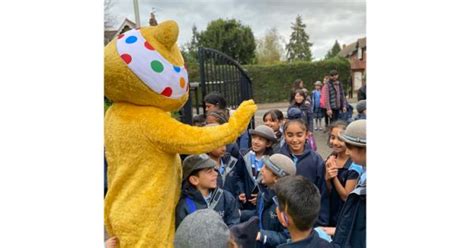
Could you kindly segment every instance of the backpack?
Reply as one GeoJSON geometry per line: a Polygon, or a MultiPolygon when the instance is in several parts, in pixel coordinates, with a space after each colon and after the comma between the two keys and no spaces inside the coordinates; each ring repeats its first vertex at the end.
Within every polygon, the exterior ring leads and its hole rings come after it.
{"type": "MultiPolygon", "coordinates": [[[[212,197],[208,207],[210,209],[214,209],[217,205],[219,201],[224,193],[224,192],[222,189],[218,188],[212,197]]],[[[190,214],[191,214],[197,210],[197,208],[193,200],[187,196],[186,195],[185,201],[190,211],[189,215],[190,214]]]]}

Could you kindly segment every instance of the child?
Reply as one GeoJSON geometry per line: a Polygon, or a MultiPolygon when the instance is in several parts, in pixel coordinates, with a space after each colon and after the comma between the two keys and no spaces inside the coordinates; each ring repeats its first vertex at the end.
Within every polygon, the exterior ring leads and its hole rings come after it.
{"type": "Polygon", "coordinates": [[[320,206],[320,195],[318,189],[312,182],[301,176],[289,176],[279,179],[275,186],[276,197],[274,198],[277,205],[277,216],[280,223],[289,230],[291,238],[291,242],[278,246],[279,248],[292,247],[309,247],[328,248],[332,246],[325,240],[320,237],[313,227],[318,218],[320,206]]]}
{"type": "Polygon", "coordinates": [[[316,185],[322,194],[322,201],[321,206],[322,206],[317,224],[321,226],[327,226],[329,223],[329,205],[324,177],[325,173],[325,168],[324,163],[321,157],[317,152],[313,151],[307,143],[308,130],[307,125],[302,119],[293,119],[287,121],[284,126],[284,131],[285,143],[279,152],[289,157],[295,162],[297,170],[296,174],[304,176],[316,185]]]}
{"type": "Polygon", "coordinates": [[[232,247],[230,233],[229,229],[218,214],[209,209],[201,209],[203,210],[198,210],[184,218],[181,225],[177,228],[174,241],[174,248],[180,248],[202,247],[211,248],[225,248],[232,247]]]}
{"type": "MultiPolygon", "coordinates": [[[[360,178],[356,188],[349,194],[340,214],[332,243],[334,247],[366,247],[366,175],[364,171],[360,178]]],[[[345,142],[349,155],[354,162],[362,166],[365,170],[366,166],[366,120],[358,120],[349,124],[346,130],[340,133],[339,137],[345,142]]]]}
{"type": "Polygon", "coordinates": [[[252,211],[246,210],[242,211],[242,216],[241,220],[245,218],[244,215],[253,215],[258,216],[260,220],[259,225],[259,231],[256,237],[258,243],[258,247],[275,247],[280,244],[285,243],[288,238],[285,228],[281,225],[276,217],[276,205],[272,199],[275,195],[274,186],[277,181],[286,176],[296,174],[296,167],[292,160],[286,156],[281,154],[274,154],[270,156],[264,156],[263,161],[264,161],[264,165],[261,171],[262,178],[260,186],[260,190],[257,197],[257,209],[252,211]]]}
{"type": "Polygon", "coordinates": [[[192,126],[197,126],[201,127],[206,125],[206,118],[204,114],[201,114],[193,116],[192,121],[192,126]]]}
{"type": "Polygon", "coordinates": [[[339,120],[330,125],[329,132],[329,146],[333,151],[326,161],[326,172],[325,177],[327,189],[329,196],[330,215],[329,226],[334,227],[336,226],[339,214],[342,207],[347,198],[348,194],[355,188],[359,176],[362,172],[362,167],[353,163],[347,152],[345,143],[339,138],[339,134],[346,128],[347,124],[346,122],[339,120]]]}
{"type": "Polygon", "coordinates": [[[309,128],[308,132],[312,132],[313,128],[313,113],[311,107],[310,102],[306,100],[307,95],[304,90],[298,89],[296,91],[295,89],[295,94],[291,104],[288,109],[288,110],[294,107],[295,107],[299,108],[302,112],[302,116],[301,118],[307,123],[309,128]]]}
{"type": "Polygon", "coordinates": [[[228,122],[227,115],[226,117],[226,112],[223,110],[213,110],[206,113],[206,123],[209,124],[214,123],[223,124],[228,122]]]}
{"type": "Polygon", "coordinates": [[[323,112],[320,105],[321,97],[321,90],[322,84],[320,81],[316,81],[318,82],[315,82],[314,87],[315,88],[312,93],[312,110],[314,115],[315,123],[316,121],[316,126],[314,130],[323,130],[322,127],[322,119],[324,116],[323,112]]]}
{"type": "Polygon", "coordinates": [[[237,158],[233,157],[233,156],[226,152],[226,146],[222,146],[217,148],[211,152],[207,153],[211,159],[216,163],[215,168],[218,173],[217,183],[219,188],[225,189],[234,195],[234,197],[238,197],[238,189],[236,183],[237,178],[236,171],[237,158]]]}
{"type": "Polygon", "coordinates": [[[366,105],[366,100],[362,100],[357,103],[356,107],[358,114],[354,119],[354,120],[365,119],[366,119],[366,112],[367,114],[366,105]]]}
{"type": "Polygon", "coordinates": [[[271,146],[277,141],[272,129],[264,125],[261,125],[248,132],[251,134],[251,150],[241,150],[242,155],[239,158],[237,165],[238,182],[237,182],[240,192],[238,198],[243,205],[243,209],[255,209],[256,203],[256,197],[258,192],[257,183],[263,163],[262,159],[263,155],[269,155],[273,154],[271,146]]]}
{"type": "Polygon", "coordinates": [[[263,120],[264,124],[272,129],[277,139],[277,143],[276,141],[272,146],[273,151],[274,153],[278,153],[283,145],[284,144],[283,131],[282,125],[284,121],[284,117],[282,112],[277,109],[273,109],[268,111],[263,115],[263,120]]]}
{"type": "Polygon", "coordinates": [[[240,214],[238,208],[237,202],[230,192],[217,187],[217,173],[215,169],[215,163],[207,154],[201,154],[199,155],[189,155],[183,162],[183,184],[181,197],[176,208],[176,227],[178,227],[182,220],[188,215],[199,209],[203,209],[207,208],[215,210],[223,219],[228,226],[239,223],[240,219],[240,214]]]}
{"type": "Polygon", "coordinates": [[[216,92],[211,92],[204,97],[205,108],[205,112],[207,112],[215,110],[221,110],[225,112],[226,114],[226,119],[230,118],[229,117],[229,111],[227,108],[227,103],[225,99],[220,93],[216,92]]]}

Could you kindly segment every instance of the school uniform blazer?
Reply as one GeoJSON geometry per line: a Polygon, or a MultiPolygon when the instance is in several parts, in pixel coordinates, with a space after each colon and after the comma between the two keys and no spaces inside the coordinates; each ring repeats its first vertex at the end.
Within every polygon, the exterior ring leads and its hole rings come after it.
{"type": "Polygon", "coordinates": [[[300,175],[306,178],[312,182],[318,187],[321,197],[321,206],[318,220],[315,226],[329,226],[329,199],[324,177],[325,173],[325,169],[324,162],[320,155],[312,150],[310,146],[306,142],[304,151],[302,155],[295,156],[291,153],[289,149],[288,144],[285,143],[280,152],[282,154],[287,156],[293,160],[293,161],[297,160],[296,165],[296,175],[300,175]]]}

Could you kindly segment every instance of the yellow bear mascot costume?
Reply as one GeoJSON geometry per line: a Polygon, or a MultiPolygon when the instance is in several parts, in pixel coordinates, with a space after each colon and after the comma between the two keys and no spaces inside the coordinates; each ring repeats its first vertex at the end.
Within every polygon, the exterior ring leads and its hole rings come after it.
{"type": "Polygon", "coordinates": [[[245,129],[256,110],[256,104],[251,100],[243,102],[225,125],[210,127],[195,127],[183,124],[171,117],[170,111],[179,110],[187,101],[189,93],[189,83],[182,56],[176,43],[179,30],[175,21],[167,21],[155,26],[133,29],[120,35],[105,47],[105,95],[114,102],[105,114],[105,146],[108,165],[108,190],[105,200],[105,226],[109,235],[118,237],[120,247],[172,247],[175,229],[175,207],[179,199],[182,176],[181,160],[178,153],[191,154],[208,152],[220,146],[233,142],[245,129]]]}

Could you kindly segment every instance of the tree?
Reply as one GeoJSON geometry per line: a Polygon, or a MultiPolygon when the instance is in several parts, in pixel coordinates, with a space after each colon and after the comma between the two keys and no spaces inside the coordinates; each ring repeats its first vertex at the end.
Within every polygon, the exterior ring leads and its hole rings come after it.
{"type": "Polygon", "coordinates": [[[115,4],[114,0],[104,0],[104,26],[106,29],[111,28],[116,24],[116,20],[115,16],[111,15],[110,11],[113,7],[115,4]]]}
{"type": "Polygon", "coordinates": [[[292,27],[291,27],[293,31],[290,38],[289,42],[286,46],[287,56],[289,62],[296,61],[311,61],[312,57],[311,51],[310,49],[313,44],[309,42],[309,36],[304,30],[306,26],[302,21],[300,14],[296,18],[296,23],[292,23],[292,27]]]}
{"type": "Polygon", "coordinates": [[[259,64],[273,64],[277,63],[281,61],[283,56],[284,50],[280,43],[282,41],[282,37],[278,33],[277,29],[274,27],[266,32],[265,36],[257,41],[257,49],[256,54],[257,60],[259,64]]]}
{"type": "Polygon", "coordinates": [[[239,20],[232,19],[228,20],[218,19],[209,23],[206,30],[202,31],[197,37],[199,46],[212,48],[220,51],[235,59],[242,64],[255,63],[255,52],[256,46],[253,33],[250,27],[242,25],[239,20]]]}
{"type": "Polygon", "coordinates": [[[198,57],[199,37],[199,33],[195,24],[193,24],[192,29],[192,37],[190,42],[185,43],[184,48],[183,55],[188,63],[197,63],[198,57]]]}
{"type": "Polygon", "coordinates": [[[338,56],[338,54],[341,50],[341,48],[337,40],[336,39],[335,43],[331,49],[331,50],[328,51],[325,57],[325,59],[334,58],[332,57],[338,56]]]}

